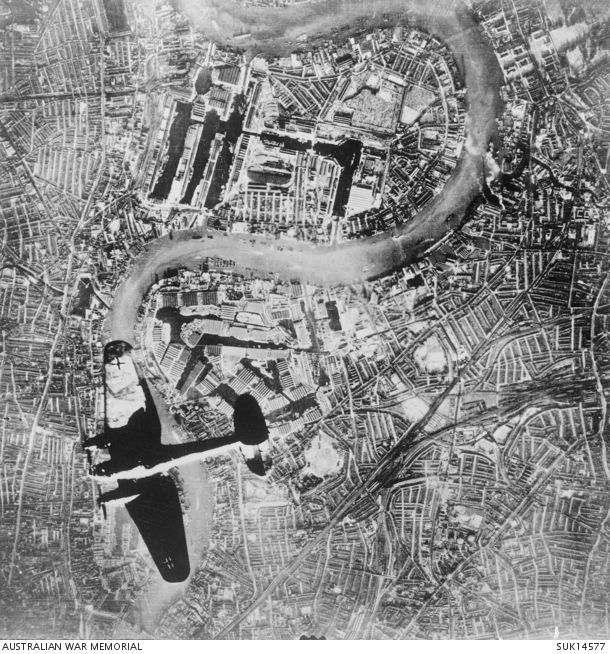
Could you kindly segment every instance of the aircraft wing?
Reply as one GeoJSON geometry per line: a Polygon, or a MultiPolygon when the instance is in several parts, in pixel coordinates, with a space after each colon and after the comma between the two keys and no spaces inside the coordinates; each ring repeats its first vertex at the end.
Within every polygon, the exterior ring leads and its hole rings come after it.
{"type": "Polygon", "coordinates": [[[137,480],[138,496],[124,505],[139,531],[152,557],[164,580],[171,583],[185,582],[191,572],[181,506],[178,491],[171,477],[159,475],[137,480]]]}

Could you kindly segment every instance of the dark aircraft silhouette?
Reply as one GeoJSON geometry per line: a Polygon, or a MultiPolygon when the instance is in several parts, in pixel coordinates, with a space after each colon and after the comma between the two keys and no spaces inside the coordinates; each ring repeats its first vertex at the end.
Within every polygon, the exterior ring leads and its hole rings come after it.
{"type": "Polygon", "coordinates": [[[104,352],[105,390],[105,428],[103,433],[84,442],[84,447],[89,450],[96,448],[107,449],[111,459],[92,467],[92,477],[101,482],[115,480],[119,483],[116,489],[101,494],[98,501],[103,508],[110,502],[123,503],[141,534],[164,580],[174,583],[185,581],[191,573],[181,507],[178,491],[171,477],[166,474],[170,468],[214,454],[235,444],[240,445],[249,469],[257,475],[265,476],[266,464],[259,446],[268,439],[268,431],[264,417],[256,400],[248,394],[237,397],[234,409],[234,434],[224,437],[175,445],[161,444],[161,425],[156,407],[146,380],[139,373],[137,365],[131,356],[132,346],[123,341],[114,341],[106,345],[104,352]]]}

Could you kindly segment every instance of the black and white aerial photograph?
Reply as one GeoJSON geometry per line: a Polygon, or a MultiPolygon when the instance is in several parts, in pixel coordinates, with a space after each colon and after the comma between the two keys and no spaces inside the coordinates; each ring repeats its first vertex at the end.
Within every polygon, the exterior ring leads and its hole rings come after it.
{"type": "Polygon", "coordinates": [[[518,640],[601,640],[610,639],[610,9],[609,0],[0,0],[0,639],[28,641],[518,640]]]}

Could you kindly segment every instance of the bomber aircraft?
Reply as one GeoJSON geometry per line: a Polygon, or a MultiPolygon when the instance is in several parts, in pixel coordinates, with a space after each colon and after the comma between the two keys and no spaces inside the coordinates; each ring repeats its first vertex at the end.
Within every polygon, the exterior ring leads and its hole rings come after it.
{"type": "Polygon", "coordinates": [[[117,481],[117,488],[100,494],[98,501],[105,513],[107,504],[123,504],[136,525],[164,581],[178,583],[186,580],[191,573],[181,506],[177,487],[168,472],[173,467],[219,453],[235,446],[241,449],[250,470],[257,475],[264,476],[271,462],[260,450],[268,439],[268,431],[265,419],[255,398],[248,394],[237,396],[234,407],[234,433],[225,437],[175,444],[163,444],[161,438],[161,422],[146,379],[140,372],[138,364],[132,355],[133,347],[125,341],[112,341],[105,346],[104,353],[105,420],[103,433],[85,441],[82,446],[88,451],[90,463],[93,450],[107,450],[110,459],[91,466],[91,476],[100,483],[117,481]]]}

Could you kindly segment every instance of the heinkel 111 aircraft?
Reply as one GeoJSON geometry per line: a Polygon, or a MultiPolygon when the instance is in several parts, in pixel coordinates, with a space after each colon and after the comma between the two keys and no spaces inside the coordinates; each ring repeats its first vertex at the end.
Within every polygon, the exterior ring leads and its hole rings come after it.
{"type": "Polygon", "coordinates": [[[180,500],[176,485],[167,472],[171,468],[216,454],[236,446],[241,449],[250,471],[264,477],[270,462],[261,452],[261,447],[268,439],[268,429],[262,412],[255,398],[247,393],[236,398],[234,409],[234,433],[224,437],[172,445],[161,443],[161,425],[156,407],[147,382],[132,355],[132,346],[124,341],[114,341],[107,344],[104,351],[105,399],[105,424],[103,433],[85,441],[83,445],[86,450],[107,449],[110,459],[91,467],[92,478],[101,483],[117,481],[117,488],[101,494],[98,501],[103,508],[110,503],[124,504],[129,514],[134,521],[164,580],[174,583],[185,581],[190,573],[190,567],[180,500]]]}

